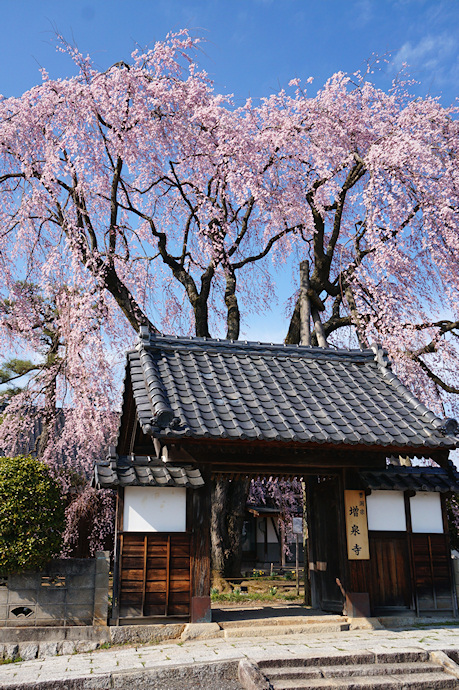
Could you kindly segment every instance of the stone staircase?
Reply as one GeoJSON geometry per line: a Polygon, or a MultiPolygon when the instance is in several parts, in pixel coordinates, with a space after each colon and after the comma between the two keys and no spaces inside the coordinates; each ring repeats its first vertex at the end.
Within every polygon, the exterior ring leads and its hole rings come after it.
{"type": "Polygon", "coordinates": [[[239,678],[243,687],[253,690],[295,690],[306,689],[335,690],[339,687],[343,690],[388,690],[397,688],[407,690],[436,690],[442,688],[459,688],[459,667],[443,652],[408,651],[404,652],[373,653],[371,652],[342,654],[334,656],[313,656],[304,658],[271,659],[260,661],[256,664],[249,661],[241,662],[239,669],[239,678]]]}
{"type": "Polygon", "coordinates": [[[255,637],[270,637],[288,634],[300,634],[333,633],[350,630],[350,624],[347,618],[339,615],[322,615],[320,616],[292,616],[220,622],[219,625],[224,632],[224,638],[255,637]]]}

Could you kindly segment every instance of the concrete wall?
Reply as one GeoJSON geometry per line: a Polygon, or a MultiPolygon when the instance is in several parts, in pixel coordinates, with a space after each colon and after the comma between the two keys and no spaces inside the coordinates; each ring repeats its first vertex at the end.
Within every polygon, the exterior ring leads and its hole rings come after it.
{"type": "Polygon", "coordinates": [[[26,572],[4,576],[0,576],[0,627],[107,625],[108,608],[109,552],[98,552],[95,559],[68,559],[54,560],[42,572],[26,572]]]}

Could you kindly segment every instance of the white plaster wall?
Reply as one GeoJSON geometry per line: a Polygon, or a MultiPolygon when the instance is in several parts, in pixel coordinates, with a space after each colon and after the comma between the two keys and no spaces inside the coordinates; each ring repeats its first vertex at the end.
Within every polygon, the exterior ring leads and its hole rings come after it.
{"type": "MultiPolygon", "coordinates": [[[[263,517],[256,518],[257,522],[257,543],[264,543],[265,525],[265,518],[263,517]]],[[[267,543],[279,543],[270,517],[267,517],[267,543]]],[[[276,526],[279,530],[277,518],[275,518],[276,526]]]]}
{"type": "Polygon", "coordinates": [[[418,492],[414,497],[410,497],[410,502],[412,529],[413,533],[443,533],[443,525],[440,494],[436,492],[418,492]]]}
{"type": "Polygon", "coordinates": [[[186,488],[130,487],[126,487],[124,497],[123,529],[127,532],[186,532],[186,488]]]}
{"type": "Polygon", "coordinates": [[[374,491],[366,498],[367,506],[368,529],[380,531],[406,531],[406,519],[403,492],[395,491],[382,491],[374,491]]]}

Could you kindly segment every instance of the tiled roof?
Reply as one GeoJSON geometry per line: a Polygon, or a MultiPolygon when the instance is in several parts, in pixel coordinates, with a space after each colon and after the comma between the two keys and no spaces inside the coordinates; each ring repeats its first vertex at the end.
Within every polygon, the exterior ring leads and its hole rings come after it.
{"type": "Polygon", "coordinates": [[[458,439],[440,428],[443,422],[417,400],[392,372],[382,350],[377,348],[365,350],[338,350],[299,346],[290,346],[149,335],[143,332],[137,349],[128,353],[127,377],[131,379],[138,418],[143,431],[160,439],[213,439],[278,441],[315,444],[365,445],[371,447],[388,447],[435,450],[456,448],[458,439]]]}
{"type": "Polygon", "coordinates": [[[204,485],[204,481],[199,470],[195,467],[187,466],[166,465],[160,461],[146,457],[132,456],[122,456],[118,458],[96,463],[94,469],[93,486],[98,489],[131,486],[185,487],[198,488],[204,485]]]}
{"type": "Polygon", "coordinates": [[[403,491],[407,490],[422,491],[451,492],[459,493],[459,473],[450,467],[449,471],[441,468],[427,467],[397,467],[389,466],[386,470],[380,471],[361,471],[360,474],[365,487],[374,490],[394,490],[403,491]]]}

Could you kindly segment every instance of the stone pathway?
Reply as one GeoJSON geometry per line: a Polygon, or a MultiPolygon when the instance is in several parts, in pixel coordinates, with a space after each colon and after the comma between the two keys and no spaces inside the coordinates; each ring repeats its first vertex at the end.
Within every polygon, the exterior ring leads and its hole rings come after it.
{"type": "MultiPolygon", "coordinates": [[[[357,652],[365,650],[377,652],[392,650],[459,650],[459,626],[451,625],[412,630],[362,630],[320,634],[283,635],[275,639],[271,636],[267,637],[199,640],[194,641],[162,643],[152,646],[120,646],[88,653],[58,656],[0,665],[0,688],[4,690],[42,688],[83,688],[110,687],[103,679],[121,672],[140,672],[152,669],[159,671],[180,665],[213,664],[213,662],[236,661],[244,657],[255,660],[305,656],[312,653],[329,654],[357,652]]],[[[116,682],[112,687],[125,687],[116,682]]],[[[194,686],[187,684],[188,690],[194,686]]],[[[149,687],[162,687],[154,684],[149,687]]]]}

